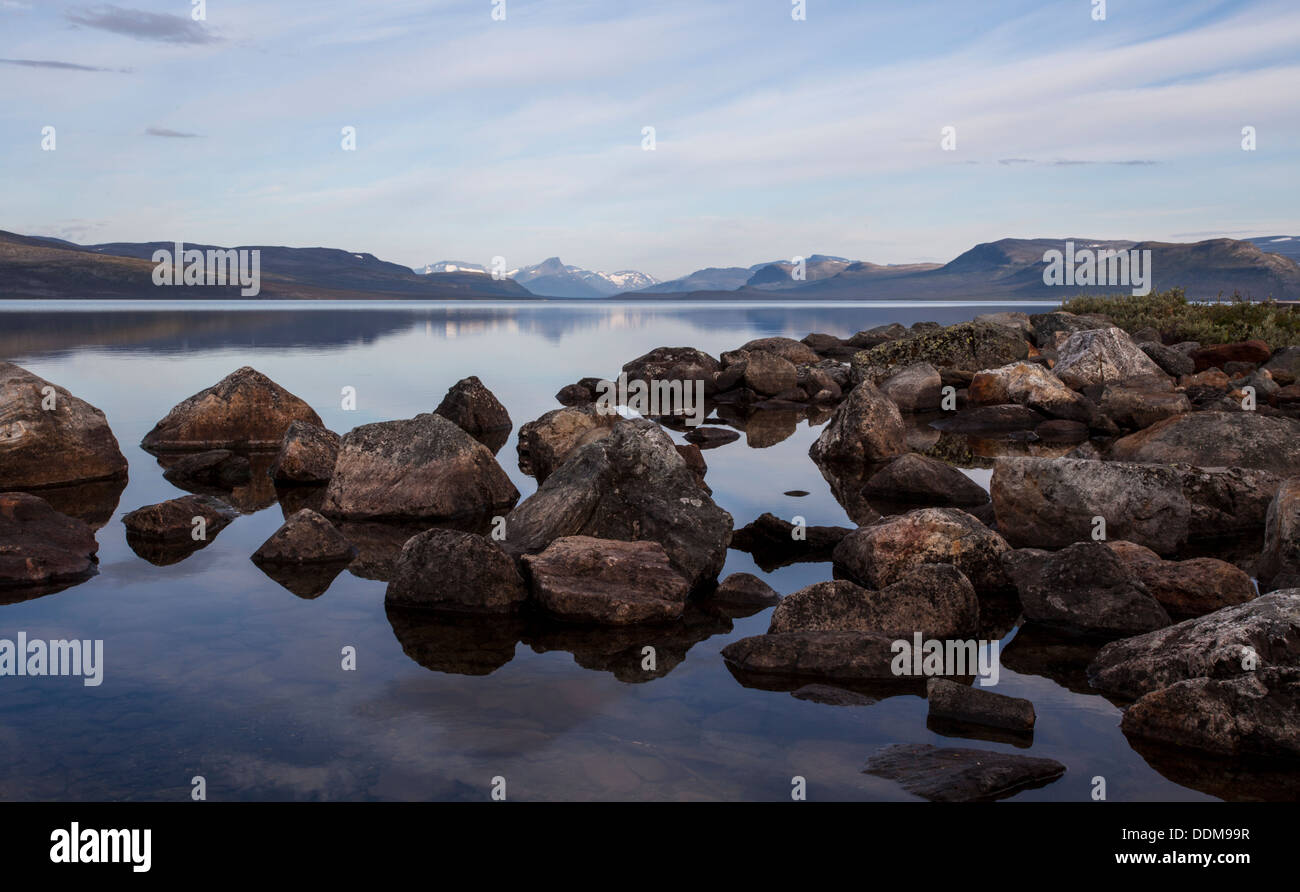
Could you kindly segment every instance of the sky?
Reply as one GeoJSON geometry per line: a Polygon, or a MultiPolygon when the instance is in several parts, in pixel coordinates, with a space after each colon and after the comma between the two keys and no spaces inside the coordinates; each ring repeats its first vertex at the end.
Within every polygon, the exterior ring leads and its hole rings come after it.
{"type": "Polygon", "coordinates": [[[1109,0],[1099,20],[1096,0],[806,0],[801,21],[794,0],[369,0],[210,0],[196,21],[196,0],[125,0],[129,6],[0,0],[0,229],[82,242],[177,240],[224,245],[274,244],[341,248],[416,267],[442,259],[520,267],[552,256],[602,272],[635,268],[665,280],[708,266],[743,266],[818,252],[881,263],[944,262],[976,244],[1009,236],[1175,240],[1300,233],[1300,4],[1293,0],[1109,0]],[[355,151],[343,148],[344,127],[355,127],[355,151]],[[1243,150],[1243,127],[1254,127],[1255,149],[1243,150]]]}

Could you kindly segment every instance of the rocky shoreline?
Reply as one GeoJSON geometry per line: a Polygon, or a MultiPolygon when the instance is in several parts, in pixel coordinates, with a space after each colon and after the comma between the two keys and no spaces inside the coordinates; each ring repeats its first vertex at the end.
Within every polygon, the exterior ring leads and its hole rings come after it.
{"type": "MultiPolygon", "coordinates": [[[[758,339],[715,357],[691,347],[661,347],[630,361],[610,379],[585,378],[557,392],[558,407],[518,428],[518,464],[539,486],[524,499],[497,459],[514,426],[506,408],[476,377],[463,378],[429,414],[329,432],[311,406],[248,366],[174,406],[142,441],[186,496],[133,510],[122,518],[132,550],[158,566],[185,560],[243,514],[280,502],[286,521],[251,557],[269,576],[302,597],[318,597],[343,570],[386,582],[385,609],[404,650],[424,665],[480,674],[507,661],[516,641],[566,648],[629,682],[661,677],[700,639],[730,631],[729,619],[775,606],[767,633],[728,643],[722,657],[740,684],[848,706],[906,692],[929,697],[931,720],[963,736],[1032,741],[1033,704],[971,685],[973,672],[899,673],[895,645],[899,640],[998,641],[1020,625],[1005,653],[1006,666],[1109,698],[1124,708],[1121,730],[1133,741],[1234,759],[1300,760],[1300,348],[1247,341],[1230,344],[1164,343],[1158,331],[1124,332],[1103,316],[992,313],[957,325],[880,326],[845,339],[826,334],[758,339]],[[707,453],[740,439],[757,448],[784,439],[801,420],[822,428],[809,453],[856,528],[811,526],[765,514],[741,526],[710,495],[707,453]],[[748,552],[764,572],[798,561],[827,564],[826,580],[782,597],[750,573],[720,577],[729,548],[748,552]],[[612,411],[602,398],[612,378],[661,389],[668,401],[647,417],[612,411]],[[685,424],[686,394],[696,385],[704,395],[704,425],[685,424]],[[1003,444],[995,455],[967,456],[971,436],[1003,444]],[[988,492],[953,465],[992,469],[988,492]],[[653,669],[640,665],[646,642],[664,643],[653,669]]],[[[95,571],[95,532],[113,515],[128,465],[102,411],[12,363],[0,363],[0,604],[38,597],[87,580],[95,571]]],[[[1065,767],[1049,760],[999,753],[997,765],[970,761],[975,750],[902,748],[880,753],[866,769],[929,798],[993,798],[1059,778],[1065,767]]]]}

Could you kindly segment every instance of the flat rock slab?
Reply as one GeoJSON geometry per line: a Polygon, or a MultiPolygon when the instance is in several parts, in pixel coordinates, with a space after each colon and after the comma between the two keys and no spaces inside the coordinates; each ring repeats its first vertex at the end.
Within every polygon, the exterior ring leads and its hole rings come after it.
{"type": "Polygon", "coordinates": [[[868,761],[864,773],[898,781],[906,790],[928,800],[948,802],[989,801],[1006,798],[1023,789],[1042,786],[1054,781],[1065,773],[1066,767],[1056,760],[1002,753],[985,749],[943,748],[920,744],[896,744],[881,750],[868,761]]]}
{"type": "Polygon", "coordinates": [[[722,657],[736,670],[745,674],[842,681],[899,680],[892,669],[895,654],[892,646],[894,639],[888,636],[856,631],[797,631],[753,636],[733,642],[722,649],[722,657]]]}
{"type": "Polygon", "coordinates": [[[927,696],[930,718],[975,724],[1012,731],[1031,732],[1037,719],[1032,702],[955,682],[944,678],[934,677],[927,681],[927,696]]]}
{"type": "Polygon", "coordinates": [[[652,541],[621,541],[582,536],[558,538],[539,554],[523,556],[523,561],[531,580],[533,596],[541,607],[553,615],[568,621],[617,625],[673,621],[681,617],[690,588],[688,580],[672,566],[662,546],[652,541]]]}
{"type": "Polygon", "coordinates": [[[205,525],[206,538],[210,539],[233,520],[240,513],[215,497],[201,495],[189,495],[142,507],[123,516],[122,521],[131,535],[148,541],[174,543],[193,541],[194,522],[195,518],[202,518],[205,525]]]}

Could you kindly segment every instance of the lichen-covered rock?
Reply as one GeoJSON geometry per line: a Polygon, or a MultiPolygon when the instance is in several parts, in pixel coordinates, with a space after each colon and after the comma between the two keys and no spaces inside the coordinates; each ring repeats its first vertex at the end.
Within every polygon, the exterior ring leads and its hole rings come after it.
{"type": "Polygon", "coordinates": [[[386,606],[440,611],[450,613],[507,613],[522,607],[528,596],[527,587],[513,560],[491,541],[482,536],[450,529],[434,528],[415,535],[406,541],[394,565],[385,596],[386,606]]]}
{"type": "Polygon", "coordinates": [[[906,430],[897,406],[874,386],[868,382],[864,382],[853,389],[837,409],[809,451],[810,456],[818,463],[845,465],[860,467],[889,460],[906,452],[906,430]]]}
{"type": "Polygon", "coordinates": [[[1265,470],[1284,476],[1300,475],[1300,421],[1284,417],[1270,417],[1254,412],[1200,412],[1172,417],[1115,442],[1108,456],[1114,460],[1157,464],[1186,463],[1204,467],[1235,467],[1265,470]]]}
{"type": "Polygon", "coordinates": [[[246,366],[235,371],[219,382],[177,404],[143,439],[142,446],[151,451],[183,451],[213,449],[273,449],[279,447],[291,423],[297,419],[322,427],[322,421],[309,405],[258,371],[246,366]]]}
{"type": "Polygon", "coordinates": [[[1027,342],[1018,332],[998,324],[969,322],[913,333],[907,337],[882,343],[854,355],[851,361],[854,382],[867,380],[877,384],[903,366],[919,362],[926,362],[939,369],[961,369],[973,371],[998,367],[1027,358],[1029,350],[1027,342]]]}
{"type": "Polygon", "coordinates": [[[1007,542],[967,512],[953,508],[926,508],[887,518],[875,524],[859,528],[844,538],[832,553],[835,566],[851,578],[869,587],[878,589],[893,584],[924,564],[950,564],[967,577],[977,592],[996,592],[1008,588],[1008,579],[1002,567],[1001,555],[1010,549],[1007,542]]]}
{"type": "Polygon", "coordinates": [[[320,426],[303,421],[295,420],[290,425],[270,469],[271,477],[279,484],[315,484],[326,483],[332,477],[341,439],[339,435],[320,426]]]}
{"type": "Polygon", "coordinates": [[[1103,329],[1080,331],[1073,334],[1058,349],[1058,360],[1052,371],[1067,385],[1077,390],[1093,385],[1098,385],[1151,375],[1159,376],[1165,374],[1122,329],[1112,327],[1103,329]]]}
{"type": "Polygon", "coordinates": [[[973,378],[969,387],[969,397],[971,405],[977,406],[1013,403],[1025,406],[1049,417],[1089,422],[1097,409],[1089,400],[1069,388],[1055,375],[1040,365],[1028,362],[1018,362],[997,368],[978,372],[973,378]]]}
{"type": "Polygon", "coordinates": [[[674,621],[681,617],[690,588],[688,581],[670,562],[662,546],[652,541],[621,541],[582,536],[557,538],[542,553],[523,556],[534,599],[541,608],[556,617],[572,622],[620,625],[674,621]]]}

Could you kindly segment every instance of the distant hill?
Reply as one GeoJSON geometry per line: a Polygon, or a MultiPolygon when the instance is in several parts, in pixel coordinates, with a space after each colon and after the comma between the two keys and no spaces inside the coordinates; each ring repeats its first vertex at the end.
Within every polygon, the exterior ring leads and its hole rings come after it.
{"type": "MultiPolygon", "coordinates": [[[[525,286],[530,293],[540,296],[572,298],[599,298],[641,289],[659,283],[654,277],[635,270],[623,270],[610,273],[589,270],[565,264],[556,256],[537,264],[507,271],[504,276],[525,286]]],[[[450,271],[487,274],[489,269],[481,265],[455,261],[442,261],[424,266],[423,274],[450,271]]]]}
{"type": "Polygon", "coordinates": [[[1255,245],[1265,252],[1282,254],[1300,262],[1300,236],[1267,236],[1252,238],[1245,240],[1255,245]]]}

